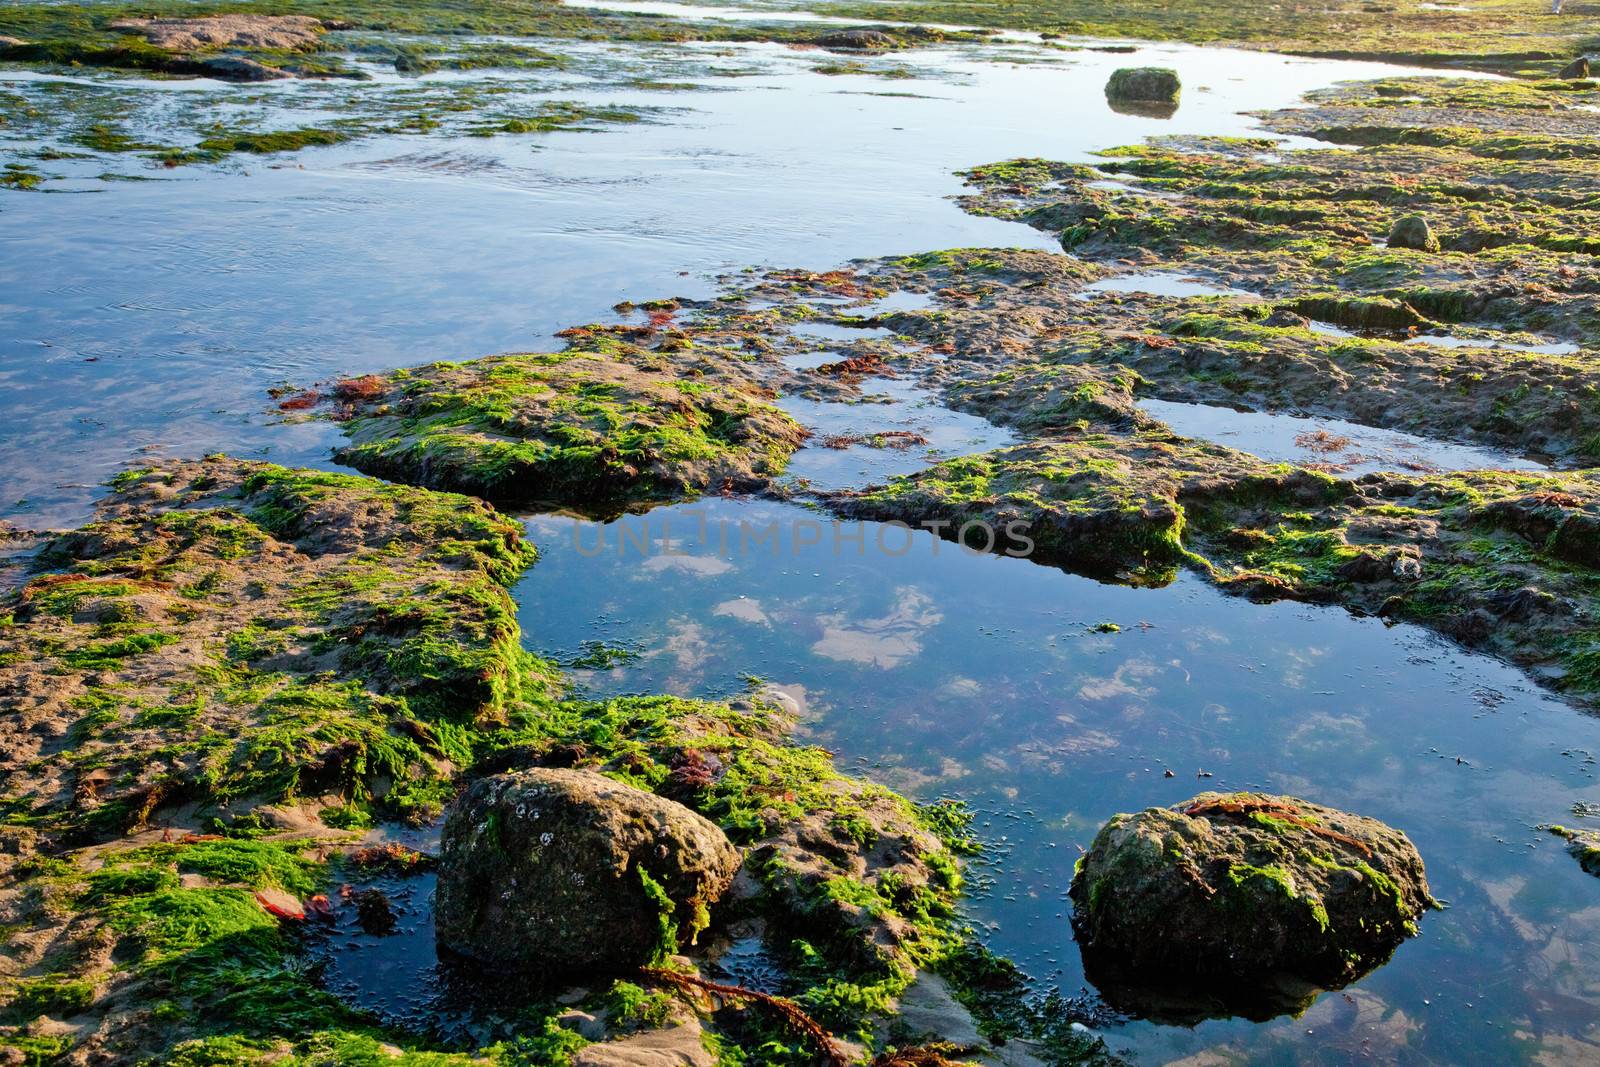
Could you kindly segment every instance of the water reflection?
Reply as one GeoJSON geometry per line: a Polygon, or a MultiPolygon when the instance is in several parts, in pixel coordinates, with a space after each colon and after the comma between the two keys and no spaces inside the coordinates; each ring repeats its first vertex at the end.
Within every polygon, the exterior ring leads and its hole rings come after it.
{"type": "Polygon", "coordinates": [[[1496,449],[1437,440],[1394,430],[1386,430],[1333,418],[1237,410],[1226,407],[1145,399],[1138,406],[1182,435],[1239,449],[1271,462],[1287,462],[1322,469],[1346,479],[1377,471],[1455,471],[1476,469],[1547,470],[1546,464],[1496,449]]]}

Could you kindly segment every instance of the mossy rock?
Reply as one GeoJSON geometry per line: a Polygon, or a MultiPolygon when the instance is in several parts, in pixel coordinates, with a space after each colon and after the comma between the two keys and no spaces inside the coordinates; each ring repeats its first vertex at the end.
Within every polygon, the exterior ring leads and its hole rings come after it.
{"type": "Polygon", "coordinates": [[[1387,960],[1401,942],[1416,933],[1419,916],[1435,904],[1429,892],[1421,858],[1404,834],[1377,821],[1285,796],[1206,793],[1177,806],[1115,816],[1101,829],[1072,882],[1073,924],[1090,971],[1110,999],[1136,1014],[1165,1014],[1194,994],[1187,1007],[1198,1015],[1236,1013],[1261,1017],[1301,1008],[1316,989],[1342,987],[1387,960]]]}
{"type": "Polygon", "coordinates": [[[367,388],[351,404],[350,445],[337,453],[340,461],[377,477],[480,496],[500,504],[540,503],[608,511],[611,504],[670,501],[712,490],[758,489],[782,471],[790,454],[803,443],[807,432],[771,403],[772,392],[754,381],[741,360],[693,352],[650,353],[621,346],[600,330],[569,330],[573,346],[591,345],[605,350],[503,355],[457,364],[437,364],[355,382],[367,388]]]}
{"type": "Polygon", "coordinates": [[[1391,228],[1387,240],[1389,248],[1408,249],[1430,252],[1440,252],[1441,245],[1426,218],[1418,214],[1410,214],[1397,219],[1391,228]]]}
{"type": "Polygon", "coordinates": [[[453,807],[444,827],[435,918],[440,947],[488,965],[551,977],[639,967],[690,942],[708,922],[710,908],[730,886],[742,858],[719,827],[681,805],[589,770],[534,769],[480,779],[453,807]]]}
{"type": "Polygon", "coordinates": [[[1540,828],[1567,841],[1567,851],[1579,864],[1582,870],[1600,878],[1600,832],[1592,829],[1573,829],[1558,825],[1544,825],[1540,828]]]}
{"type": "Polygon", "coordinates": [[[1181,82],[1176,71],[1165,68],[1146,67],[1142,68],[1122,68],[1115,71],[1106,84],[1105,93],[1109,101],[1177,104],[1181,91],[1181,82]]]}

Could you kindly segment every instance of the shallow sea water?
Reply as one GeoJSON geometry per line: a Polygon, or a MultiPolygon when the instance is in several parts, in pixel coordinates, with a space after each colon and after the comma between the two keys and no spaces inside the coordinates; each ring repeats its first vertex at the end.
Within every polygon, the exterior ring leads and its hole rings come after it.
{"type": "MultiPolygon", "coordinates": [[[[545,516],[529,522],[545,558],[515,589],[530,648],[567,656],[598,640],[641,653],[622,669],[577,676],[588,691],[728,695],[759,674],[805,704],[805,731],[851,766],[923,799],[962,795],[978,810],[990,854],[975,870],[971,918],[1040,982],[1074,993],[1084,982],[1063,899],[1076,857],[1106,816],[1220,787],[1282,790],[1384,819],[1413,835],[1450,910],[1434,915],[1388,965],[1294,1021],[1211,1021],[1189,1030],[1130,1021],[1105,1036],[1149,1063],[1223,1051],[1188,1063],[1573,1062],[1600,1057],[1600,903],[1596,885],[1537,824],[1573,820],[1572,804],[1599,801],[1600,724],[1538,692],[1519,672],[1416,631],[1327,609],[1233,600],[1188,575],[1164,590],[1119,588],[874,525],[840,531],[790,504],[713,500],[598,525],[545,516]],[[675,552],[619,552],[620,531],[630,525],[675,552]],[[777,550],[740,551],[740,531],[778,529],[777,550]]],[[[1291,105],[1303,91],[1396,68],[1162,45],[1123,55],[1002,46],[928,49],[864,62],[910,69],[913,79],[816,73],[828,55],[770,46],[604,47],[605,84],[567,77],[549,85],[553,97],[678,108],[651,124],[487,141],[392,137],[71,195],[0,193],[0,514],[31,526],[80,521],[103,479],[144,454],[222,451],[325,466],[334,428],[281,425],[264,390],[436,359],[552,347],[555,329],[610,317],[614,302],[713,293],[715,275],[760,265],[832,268],[851,259],[963,245],[1054,247],[1046,235],[958,210],[956,169],[1021,154],[1074,160],[1157,133],[1254,133],[1240,111],[1291,105]],[[1182,106],[1169,121],[1113,114],[1100,91],[1115,66],[1174,65],[1187,85],[1182,106]],[[666,93],[614,88],[619,72],[653,73],[665,64],[718,92],[666,93]]],[[[795,472],[823,485],[849,485],[928,462],[929,450],[803,451],[795,472]]],[[[1003,442],[1003,433],[944,414],[900,382],[893,414],[944,454],[1003,442]]],[[[395,941],[381,980],[408,989],[422,958],[395,941]]],[[[850,405],[791,404],[820,429],[852,430],[850,405]]]]}
{"type": "MultiPolygon", "coordinates": [[[[615,302],[711,294],[713,276],[755,265],[831,269],[853,258],[962,246],[1056,247],[1045,233],[964,213],[947,199],[962,188],[955,169],[1022,154],[1072,159],[1158,132],[1240,134],[1252,129],[1239,110],[1290,105],[1306,89],[1396,68],[1168,46],[1115,55],[1002,46],[930,48],[862,62],[911,70],[913,79],[815,73],[838,54],[773,46],[556,46],[592,62],[595,76],[529,74],[554,99],[678,108],[655,123],[540,135],[487,138],[387,137],[280,157],[238,159],[226,169],[149,170],[152,181],[100,183],[96,192],[48,194],[0,191],[0,381],[4,381],[0,517],[43,527],[81,520],[98,484],[149,448],[182,455],[217,449],[299,463],[322,462],[334,437],[326,428],[276,426],[266,388],[493,352],[548,349],[565,326],[609,318],[615,302]],[[1117,115],[1100,91],[1112,68],[1143,61],[1175,65],[1191,88],[1170,121],[1117,115]],[[658,92],[613,88],[628,75],[655,76],[663,67],[714,92],[658,92]]],[[[276,83],[237,91],[302,108],[319,99],[306,85],[276,83]]],[[[126,89],[171,96],[193,82],[126,89]]],[[[456,74],[393,82],[399,89],[456,74]]],[[[0,81],[28,79],[0,68],[0,81]]]]}

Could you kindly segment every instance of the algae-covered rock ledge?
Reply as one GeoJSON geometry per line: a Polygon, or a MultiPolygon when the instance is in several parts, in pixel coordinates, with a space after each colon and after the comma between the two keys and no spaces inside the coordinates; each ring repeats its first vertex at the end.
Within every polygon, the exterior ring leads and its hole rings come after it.
{"type": "MultiPolygon", "coordinates": [[[[476,494],[502,503],[524,506],[535,503],[606,507],[613,502],[668,499],[708,491],[750,491],[779,473],[807,433],[771,402],[773,394],[734,353],[685,351],[689,343],[658,343],[658,351],[599,331],[584,330],[564,353],[502,356],[459,364],[436,364],[373,379],[348,409],[351,444],[338,453],[340,460],[363,471],[415,484],[476,494]]],[[[639,331],[646,340],[658,331],[639,331]]]]}

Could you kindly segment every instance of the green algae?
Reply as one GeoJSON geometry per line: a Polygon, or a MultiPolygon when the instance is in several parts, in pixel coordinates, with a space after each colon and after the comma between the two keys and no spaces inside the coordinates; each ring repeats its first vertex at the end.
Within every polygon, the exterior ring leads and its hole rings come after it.
{"type": "Polygon", "coordinates": [[[360,805],[376,804],[389,814],[424,817],[448,796],[453,722],[500,718],[534,686],[548,685],[549,671],[521,649],[514,611],[503,589],[535,556],[517,528],[477,504],[352,477],[217,463],[123,478],[113,504],[175,489],[187,495],[187,507],[157,514],[124,513],[45,545],[39,561],[55,570],[14,593],[28,622],[8,629],[5,640],[60,676],[61,700],[72,708],[76,745],[54,757],[51,775],[96,776],[97,804],[77,811],[16,780],[7,792],[36,825],[112,834],[139,824],[154,806],[182,797],[215,805],[246,796],[266,801],[335,792],[360,805]],[[387,512],[411,541],[386,536],[367,546],[322,557],[331,531],[351,503],[387,512]],[[249,569],[296,541],[311,553],[296,586],[254,582],[249,569]],[[257,607],[214,645],[207,635],[216,613],[231,613],[242,595],[257,607]],[[99,619],[131,603],[164,623],[76,621],[74,611],[99,619]],[[102,672],[92,685],[80,680],[85,672],[102,672]],[[328,677],[324,666],[339,666],[344,677],[328,677]],[[202,592],[186,579],[203,574],[202,592]]]}
{"type": "MultiPolygon", "coordinates": [[[[742,362],[722,354],[691,352],[674,360],[697,365],[688,380],[652,362],[649,352],[591,327],[569,332],[571,348],[563,353],[500,356],[461,364],[435,364],[389,376],[379,396],[358,408],[348,428],[353,443],[338,454],[341,461],[372,474],[514,502],[538,500],[593,505],[612,500],[669,500],[723,485],[743,486],[778,473],[805,434],[792,419],[766,402],[769,394],[744,376],[742,362]]],[[[660,342],[680,353],[688,347],[670,340],[660,342]]]]}
{"type": "Polygon", "coordinates": [[[35,189],[47,179],[44,175],[33,169],[21,164],[9,163],[0,172],[0,188],[7,188],[17,190],[28,190],[35,189]]]}
{"type": "Polygon", "coordinates": [[[1366,58],[1398,63],[1504,71],[1530,70],[1549,78],[1600,32],[1600,23],[1591,15],[1574,13],[1558,18],[1530,18],[1528,6],[1499,0],[1462,12],[1411,1],[1379,5],[1343,0],[1296,11],[1291,19],[1270,4],[1252,3],[1221,8],[1192,0],[1137,0],[1133,3],[1087,0],[1066,7],[1037,0],[1006,0],[1000,3],[981,3],[976,0],[905,0],[889,4],[850,1],[819,4],[815,10],[847,18],[968,25],[1035,31],[1053,35],[1126,38],[1244,45],[1273,51],[1333,58],[1366,58]]]}

